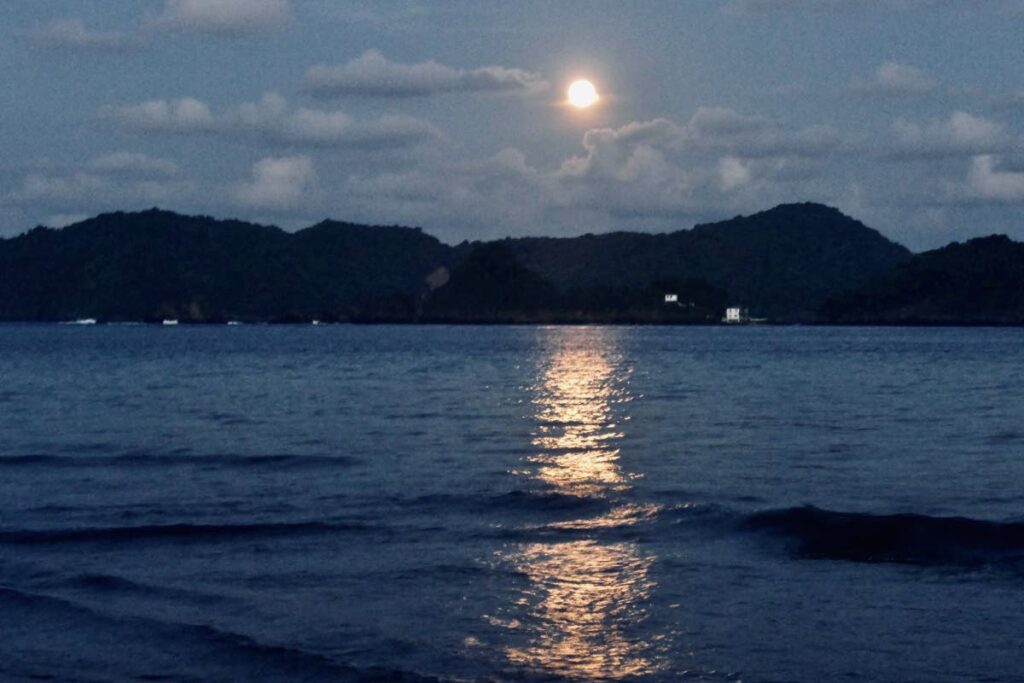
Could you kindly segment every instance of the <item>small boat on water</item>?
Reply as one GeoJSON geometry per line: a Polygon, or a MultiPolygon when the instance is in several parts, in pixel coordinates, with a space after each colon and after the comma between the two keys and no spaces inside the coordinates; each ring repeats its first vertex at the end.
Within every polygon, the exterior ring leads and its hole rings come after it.
{"type": "Polygon", "coordinates": [[[169,326],[178,325],[178,320],[176,319],[164,319],[161,323],[165,326],[169,326]]]}
{"type": "Polygon", "coordinates": [[[73,325],[93,325],[97,324],[97,320],[93,318],[83,318],[72,321],[68,321],[62,324],[73,325]]]}

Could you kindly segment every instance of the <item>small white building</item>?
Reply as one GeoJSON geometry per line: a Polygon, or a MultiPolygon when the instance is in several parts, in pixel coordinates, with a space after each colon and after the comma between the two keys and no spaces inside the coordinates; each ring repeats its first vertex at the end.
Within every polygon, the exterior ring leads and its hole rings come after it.
{"type": "Polygon", "coordinates": [[[730,323],[742,323],[749,320],[749,314],[747,308],[737,307],[727,307],[723,321],[723,322],[730,323]]]}
{"type": "Polygon", "coordinates": [[[678,294],[670,293],[666,293],[664,296],[664,303],[678,303],[678,294]]]}

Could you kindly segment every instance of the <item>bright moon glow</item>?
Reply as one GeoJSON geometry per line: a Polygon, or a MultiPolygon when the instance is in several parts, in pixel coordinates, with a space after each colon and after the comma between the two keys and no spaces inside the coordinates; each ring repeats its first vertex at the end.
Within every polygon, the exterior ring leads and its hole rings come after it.
{"type": "Polygon", "coordinates": [[[599,97],[595,87],[590,81],[582,79],[574,81],[569,87],[567,95],[569,103],[573,106],[581,109],[589,107],[598,101],[599,97]]]}

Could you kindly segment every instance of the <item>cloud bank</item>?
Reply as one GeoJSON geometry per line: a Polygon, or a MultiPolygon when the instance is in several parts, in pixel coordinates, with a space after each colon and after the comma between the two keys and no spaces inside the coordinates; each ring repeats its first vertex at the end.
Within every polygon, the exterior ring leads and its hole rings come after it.
{"type": "Polygon", "coordinates": [[[137,104],[104,108],[99,115],[127,130],[145,133],[180,134],[206,134],[249,139],[268,144],[316,147],[355,147],[369,149],[407,148],[442,138],[441,133],[429,123],[409,116],[385,115],[371,121],[357,121],[343,111],[291,106],[282,96],[270,92],[257,102],[239,104],[216,114],[205,102],[189,97],[172,100],[153,100],[137,104]]]}
{"type": "Polygon", "coordinates": [[[1003,125],[962,111],[954,111],[947,119],[922,125],[901,119],[894,123],[892,129],[894,138],[887,152],[892,158],[903,159],[969,156],[981,153],[997,152],[1015,145],[1003,125]]]}

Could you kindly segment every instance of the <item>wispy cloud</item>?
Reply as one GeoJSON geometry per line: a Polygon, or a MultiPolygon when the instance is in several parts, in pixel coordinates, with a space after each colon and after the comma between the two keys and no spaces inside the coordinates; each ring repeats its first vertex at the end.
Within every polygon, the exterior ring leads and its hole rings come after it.
{"type": "Polygon", "coordinates": [[[454,68],[431,61],[414,64],[405,64],[389,61],[380,51],[370,50],[359,57],[341,65],[317,65],[308,69],[305,80],[305,89],[316,97],[334,97],[352,95],[375,97],[417,97],[456,92],[482,92],[532,95],[546,90],[550,85],[540,75],[520,69],[492,66],[469,69],[454,68]]]}
{"type": "Polygon", "coordinates": [[[21,205],[44,205],[80,209],[107,204],[162,201],[166,198],[179,195],[192,187],[191,180],[181,177],[177,164],[170,160],[135,152],[120,151],[103,154],[83,163],[54,165],[49,163],[40,164],[25,175],[20,189],[8,196],[8,200],[21,205]]]}
{"type": "Polygon", "coordinates": [[[124,174],[139,177],[149,176],[158,177],[170,177],[176,175],[179,170],[177,164],[167,159],[153,157],[143,153],[121,152],[104,154],[91,161],[88,166],[91,171],[108,174],[124,174]]]}
{"type": "Polygon", "coordinates": [[[862,94],[875,96],[902,97],[929,94],[936,88],[936,80],[920,69],[906,64],[891,61],[881,64],[869,79],[854,79],[849,86],[853,91],[862,94]]]}

